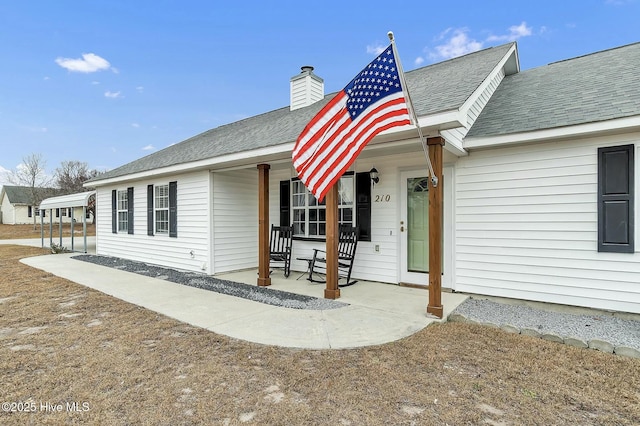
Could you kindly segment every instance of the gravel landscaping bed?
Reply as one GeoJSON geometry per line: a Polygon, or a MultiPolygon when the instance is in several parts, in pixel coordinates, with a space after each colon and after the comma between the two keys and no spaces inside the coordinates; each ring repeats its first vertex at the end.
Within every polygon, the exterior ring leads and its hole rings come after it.
{"type": "Polygon", "coordinates": [[[510,331],[527,334],[554,340],[554,336],[558,337],[565,343],[580,347],[582,341],[586,346],[605,351],[624,352],[625,347],[640,352],[640,321],[623,319],[595,311],[591,314],[575,314],[537,309],[528,306],[498,303],[490,300],[470,298],[455,309],[449,318],[450,320],[473,321],[485,324],[492,324],[510,331]],[[610,351],[607,345],[602,342],[611,344],[610,351]]]}
{"type": "Polygon", "coordinates": [[[78,255],[71,258],[155,278],[161,279],[180,284],[212,291],[227,295],[239,297],[271,305],[297,309],[323,310],[340,308],[349,305],[342,302],[324,299],[256,286],[219,279],[204,274],[186,271],[181,271],[154,265],[114,257],[94,255],[78,255]]]}

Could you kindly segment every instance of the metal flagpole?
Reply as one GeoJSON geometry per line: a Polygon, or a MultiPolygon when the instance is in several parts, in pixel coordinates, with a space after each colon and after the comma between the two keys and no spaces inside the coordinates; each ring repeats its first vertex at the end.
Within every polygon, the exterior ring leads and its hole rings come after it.
{"type": "Polygon", "coordinates": [[[420,126],[418,120],[404,76],[404,72],[401,63],[400,58],[395,45],[394,35],[393,32],[389,31],[388,36],[390,40],[396,61],[403,90],[412,118],[417,128],[419,137],[424,151],[433,187],[437,187],[438,183],[438,178],[435,174],[433,168],[428,152],[428,147],[420,126]]]}

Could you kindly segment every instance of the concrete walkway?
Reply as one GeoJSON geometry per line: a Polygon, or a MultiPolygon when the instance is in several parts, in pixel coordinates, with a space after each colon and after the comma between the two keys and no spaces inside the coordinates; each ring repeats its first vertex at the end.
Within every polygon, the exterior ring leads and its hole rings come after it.
{"type": "MultiPolygon", "coordinates": [[[[428,291],[379,283],[362,281],[352,286],[341,289],[340,301],[350,304],[345,307],[328,310],[303,310],[278,307],[144,276],[73,259],[74,253],[23,258],[23,263],[187,323],[235,338],[262,344],[309,349],[337,349],[376,345],[394,341],[415,333],[432,323],[443,321],[427,315],[428,291]]],[[[311,284],[304,279],[296,280],[296,272],[285,280],[280,271],[274,271],[270,288],[321,297],[325,286],[311,284]]],[[[443,292],[444,319],[468,296],[443,292]]],[[[219,277],[255,285],[256,271],[246,271],[236,274],[227,274],[219,277]]]]}

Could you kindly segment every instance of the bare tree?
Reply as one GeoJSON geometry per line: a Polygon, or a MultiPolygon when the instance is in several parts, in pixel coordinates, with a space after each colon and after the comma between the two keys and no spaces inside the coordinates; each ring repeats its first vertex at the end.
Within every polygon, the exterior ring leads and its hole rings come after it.
{"type": "MultiPolygon", "coordinates": [[[[32,206],[36,207],[40,205],[41,201],[52,195],[55,191],[50,188],[52,180],[46,173],[46,161],[41,154],[32,153],[24,157],[22,163],[17,167],[15,171],[9,174],[9,181],[16,185],[29,187],[32,206]]],[[[34,230],[36,226],[36,214],[33,214],[34,230]]]]}
{"type": "Polygon", "coordinates": [[[64,193],[75,193],[88,191],[89,188],[83,187],[84,182],[98,175],[98,170],[90,170],[86,162],[74,161],[63,161],[60,166],[56,170],[55,174],[56,184],[61,190],[64,193]]]}
{"type": "MultiPolygon", "coordinates": [[[[69,194],[88,191],[92,188],[83,187],[84,182],[96,176],[100,173],[95,169],[91,170],[86,162],[82,162],[73,160],[71,161],[63,161],[60,166],[56,170],[55,174],[56,184],[60,189],[62,194],[69,194]]],[[[92,214],[94,224],[95,222],[95,197],[90,200],[87,210],[92,214]]]]}

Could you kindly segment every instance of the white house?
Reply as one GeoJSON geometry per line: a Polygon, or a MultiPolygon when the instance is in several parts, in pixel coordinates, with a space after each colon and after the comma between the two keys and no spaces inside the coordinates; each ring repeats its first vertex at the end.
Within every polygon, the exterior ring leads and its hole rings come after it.
{"type": "MultiPolygon", "coordinates": [[[[39,208],[39,203],[34,203],[32,188],[25,186],[14,186],[4,185],[0,191],[0,223],[5,224],[26,224],[41,223],[41,211],[39,208]]],[[[48,224],[51,220],[50,215],[53,215],[53,223],[69,223],[72,217],[77,221],[82,221],[83,209],[79,208],[54,209],[50,212],[44,212],[44,222],[48,224]]],[[[54,188],[35,188],[37,194],[37,198],[41,199],[58,194],[61,191],[54,188]]]]}
{"type": "MultiPolygon", "coordinates": [[[[640,313],[640,256],[635,247],[636,195],[635,153],[640,140],[640,42],[520,72],[516,43],[510,43],[407,72],[406,79],[423,133],[436,143],[443,143],[443,264],[442,287],[456,291],[640,313]]],[[[309,256],[313,248],[323,248],[325,211],[297,179],[291,163],[291,150],[300,131],[332,96],[318,96],[324,82],[308,66],[291,79],[291,106],[215,128],[94,178],[89,184],[97,190],[97,253],[212,274],[258,267],[258,165],[268,169],[269,223],[294,225],[293,259],[309,256]]],[[[340,221],[359,226],[360,234],[353,276],[361,280],[424,285],[428,282],[428,194],[426,161],[415,128],[405,126],[382,133],[370,143],[340,182],[340,221]],[[379,182],[374,184],[368,176],[372,167],[379,171],[379,182]]],[[[307,262],[294,259],[292,269],[305,271],[307,262]]]]}

